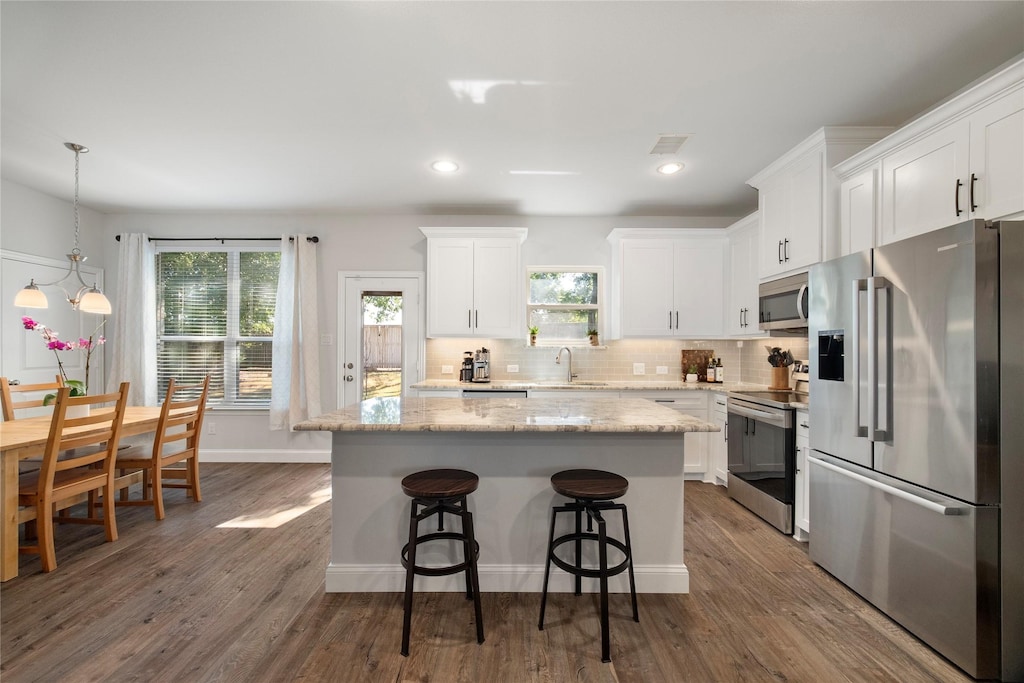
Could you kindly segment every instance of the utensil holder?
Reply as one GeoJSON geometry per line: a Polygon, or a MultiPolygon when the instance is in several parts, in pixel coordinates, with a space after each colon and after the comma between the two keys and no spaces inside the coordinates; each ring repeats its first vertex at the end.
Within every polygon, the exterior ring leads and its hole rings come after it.
{"type": "Polygon", "coordinates": [[[789,377],[789,367],[772,367],[771,380],[771,384],[769,388],[773,390],[790,390],[789,377]]]}

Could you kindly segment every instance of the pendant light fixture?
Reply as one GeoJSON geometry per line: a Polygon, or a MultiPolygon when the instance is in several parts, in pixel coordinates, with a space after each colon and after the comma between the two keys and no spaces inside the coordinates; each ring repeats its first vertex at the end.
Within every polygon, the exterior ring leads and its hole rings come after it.
{"type": "Polygon", "coordinates": [[[79,215],[79,155],[90,151],[85,146],[73,143],[64,143],[66,147],[75,153],[74,217],[75,221],[75,245],[71,253],[67,254],[70,264],[67,273],[60,280],[50,283],[42,283],[37,285],[32,278],[29,284],[16,295],[14,306],[29,308],[48,308],[46,296],[38,287],[56,286],[60,288],[73,309],[96,314],[110,314],[112,310],[110,302],[94,284],[90,285],[85,282],[79,268],[88,259],[80,253],[79,243],[80,226],[79,215]],[[74,274],[81,286],[73,296],[63,283],[74,274]]]}

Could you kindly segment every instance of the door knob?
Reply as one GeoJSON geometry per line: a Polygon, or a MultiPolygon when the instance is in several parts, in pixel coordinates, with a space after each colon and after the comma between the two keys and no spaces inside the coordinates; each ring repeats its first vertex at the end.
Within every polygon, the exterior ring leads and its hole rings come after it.
{"type": "Polygon", "coordinates": [[[354,379],[352,375],[347,375],[343,378],[348,382],[352,382],[354,379]]]}
{"type": "Polygon", "coordinates": [[[353,369],[354,365],[353,363],[349,362],[344,365],[345,368],[349,369],[353,369]]]}

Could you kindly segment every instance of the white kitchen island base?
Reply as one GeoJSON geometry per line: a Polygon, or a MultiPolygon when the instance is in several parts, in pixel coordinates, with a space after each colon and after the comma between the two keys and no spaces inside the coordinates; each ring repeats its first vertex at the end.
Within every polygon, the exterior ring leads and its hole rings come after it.
{"type": "MultiPolygon", "coordinates": [[[[327,592],[402,592],[406,575],[398,556],[408,534],[410,500],[398,484],[408,473],[431,468],[462,468],[478,474],[481,484],[468,499],[480,548],[479,563],[480,587],[485,592],[539,592],[542,587],[552,506],[568,501],[551,490],[550,477],[557,471],[574,468],[605,469],[628,478],[629,492],[618,501],[627,504],[638,593],[687,593],[690,581],[683,559],[683,432],[432,432],[336,431],[333,435],[332,493],[333,517],[331,559],[326,574],[327,592]]],[[[418,547],[417,564],[446,564],[449,557],[461,557],[461,549],[435,543],[418,547]]],[[[465,591],[462,574],[440,577],[417,577],[417,591],[465,591]]],[[[572,577],[553,567],[549,591],[571,592],[572,577]]],[[[622,539],[620,514],[606,514],[609,535],[622,539]]],[[[629,592],[626,572],[608,581],[611,592],[629,592]]],[[[596,589],[596,582],[584,580],[584,592],[596,589]]],[[[435,521],[421,522],[421,533],[435,521]]],[[[567,527],[556,529],[556,535],[568,531],[567,527]]],[[[608,562],[617,562],[614,550],[608,562]]],[[[459,522],[446,517],[446,525],[459,522]]]]}

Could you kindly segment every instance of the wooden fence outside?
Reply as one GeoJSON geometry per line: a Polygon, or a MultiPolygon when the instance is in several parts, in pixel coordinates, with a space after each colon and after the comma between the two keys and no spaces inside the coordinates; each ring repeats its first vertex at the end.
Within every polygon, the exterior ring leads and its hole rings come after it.
{"type": "Polygon", "coordinates": [[[402,330],[401,325],[363,325],[363,364],[364,370],[370,371],[401,368],[402,360],[402,330]]]}

